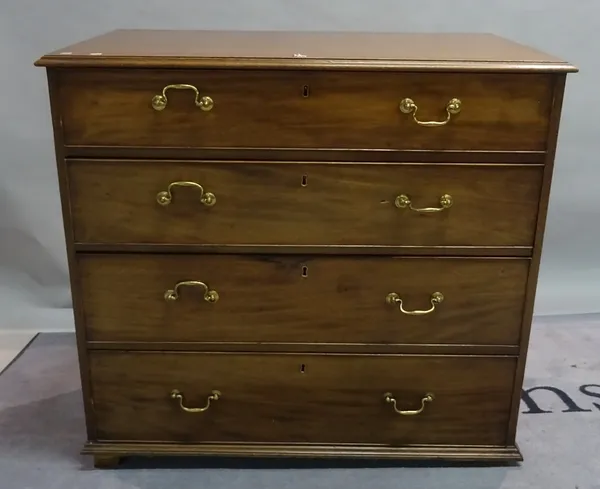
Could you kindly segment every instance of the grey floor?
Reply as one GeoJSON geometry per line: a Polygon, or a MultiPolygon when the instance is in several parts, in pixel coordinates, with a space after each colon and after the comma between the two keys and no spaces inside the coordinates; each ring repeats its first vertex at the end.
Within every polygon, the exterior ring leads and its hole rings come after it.
{"type": "Polygon", "coordinates": [[[534,325],[525,388],[546,387],[531,392],[530,405],[522,401],[518,440],[525,457],[524,464],[504,467],[466,466],[430,467],[414,464],[399,466],[388,463],[341,461],[275,461],[216,459],[155,459],[151,464],[148,460],[131,458],[117,470],[94,470],[88,457],[78,455],[84,439],[84,424],[74,336],[68,333],[40,335],[0,377],[0,489],[131,489],[135,488],[166,489],[218,488],[281,489],[335,488],[358,489],[400,488],[413,489],[517,489],[521,488],[570,489],[600,489],[600,316],[574,316],[549,319],[537,319],[534,325]]]}

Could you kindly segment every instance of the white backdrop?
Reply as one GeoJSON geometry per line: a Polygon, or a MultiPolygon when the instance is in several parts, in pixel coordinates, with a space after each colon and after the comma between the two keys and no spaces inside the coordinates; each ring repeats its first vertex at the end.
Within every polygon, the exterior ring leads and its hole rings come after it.
{"type": "Polygon", "coordinates": [[[51,131],[45,72],[31,63],[44,53],[116,28],[393,31],[434,32],[491,32],[541,49],[576,64],[582,70],[568,79],[539,285],[535,313],[541,315],[600,312],[600,200],[598,186],[600,175],[599,93],[600,65],[598,24],[600,5],[597,0],[579,0],[575,3],[562,0],[504,0],[498,3],[479,0],[326,0],[230,0],[214,1],[112,0],[3,0],[0,4],[0,307],[0,329],[71,330],[70,297],[51,131]]]}

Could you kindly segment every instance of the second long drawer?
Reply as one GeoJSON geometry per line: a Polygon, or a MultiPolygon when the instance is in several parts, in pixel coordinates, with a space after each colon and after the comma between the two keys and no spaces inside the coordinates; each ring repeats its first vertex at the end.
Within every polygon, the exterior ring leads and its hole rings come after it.
{"type": "Polygon", "coordinates": [[[112,244],[141,243],[159,244],[252,245],[450,246],[533,247],[543,168],[531,165],[439,164],[386,164],[247,162],[69,160],[68,173],[74,236],[77,243],[112,244]]]}
{"type": "Polygon", "coordinates": [[[156,342],[208,342],[418,344],[457,344],[518,345],[529,260],[513,258],[426,258],[269,255],[178,255],[129,254],[77,254],[88,340],[93,341],[156,342]]]}

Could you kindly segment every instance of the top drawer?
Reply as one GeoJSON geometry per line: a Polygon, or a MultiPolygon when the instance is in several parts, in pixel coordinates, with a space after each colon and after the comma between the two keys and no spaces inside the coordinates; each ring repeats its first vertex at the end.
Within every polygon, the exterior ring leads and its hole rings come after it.
{"type": "Polygon", "coordinates": [[[423,74],[413,73],[219,70],[111,70],[62,72],[59,91],[65,144],[71,146],[101,146],[215,148],[283,148],[434,150],[470,150],[545,151],[553,81],[547,74],[423,74]]]}

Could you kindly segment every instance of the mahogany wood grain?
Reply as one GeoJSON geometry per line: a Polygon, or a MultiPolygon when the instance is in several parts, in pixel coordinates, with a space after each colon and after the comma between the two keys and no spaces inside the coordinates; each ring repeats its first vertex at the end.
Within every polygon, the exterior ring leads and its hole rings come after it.
{"type": "Polygon", "coordinates": [[[520,347],[521,351],[516,372],[510,419],[507,429],[507,436],[510,441],[515,441],[521,398],[521,391],[524,380],[529,348],[530,337],[541,262],[550,194],[554,170],[554,166],[560,126],[566,81],[566,75],[556,77],[553,92],[553,105],[548,137],[549,147],[544,173],[542,191],[539,201],[538,218],[536,222],[536,229],[533,258],[527,279],[526,300],[522,322],[520,347]]]}
{"type": "Polygon", "coordinates": [[[420,343],[518,345],[529,259],[478,259],[375,257],[350,257],[214,255],[186,255],[78,254],[78,265],[88,341],[162,342],[194,342],[365,343],[420,343]],[[201,281],[219,293],[219,300],[213,304],[203,300],[203,291],[193,287],[182,288],[178,301],[166,302],[163,295],[180,281],[201,281]],[[429,309],[433,292],[441,292],[445,299],[431,314],[420,316],[405,315],[395,306],[387,304],[385,298],[391,291],[400,294],[406,310],[429,309]]]}
{"type": "Polygon", "coordinates": [[[311,245],[280,245],[272,244],[268,245],[186,244],[128,243],[115,244],[97,243],[74,243],[75,251],[86,253],[105,253],[109,252],[142,253],[192,253],[233,255],[242,254],[262,254],[291,255],[304,254],[327,255],[380,255],[427,256],[455,256],[480,258],[486,256],[497,258],[504,257],[531,257],[532,246],[387,246],[371,245],[367,246],[311,245]]]}
{"type": "MultiPolygon", "coordinates": [[[[101,457],[109,455],[116,457],[126,456],[161,457],[194,456],[270,458],[280,469],[282,461],[273,459],[286,458],[286,467],[290,467],[292,460],[300,458],[345,459],[352,463],[354,468],[360,466],[359,460],[379,459],[383,461],[408,460],[429,462],[437,466],[442,465],[447,466],[446,461],[461,463],[466,462],[491,463],[495,465],[513,464],[524,459],[516,444],[502,446],[434,445],[414,445],[398,446],[357,444],[271,443],[177,443],[143,442],[93,442],[85,443],[82,453],[101,457]]],[[[201,467],[206,467],[205,463],[200,462],[201,467]]]]}
{"type": "Polygon", "coordinates": [[[467,150],[545,150],[552,82],[551,76],[538,74],[504,75],[498,74],[430,74],[358,73],[275,71],[146,71],[142,78],[135,70],[91,71],[82,70],[62,73],[60,93],[65,141],[67,145],[189,147],[308,148],[467,150]],[[411,114],[403,114],[399,109],[400,100],[411,97],[418,106],[418,119],[438,121],[446,119],[446,103],[457,96],[463,103],[462,111],[444,127],[422,127],[415,123],[411,114]],[[169,90],[167,107],[158,113],[151,106],[152,98],[170,84],[190,84],[214,100],[214,108],[207,113],[195,106],[192,90],[169,90]],[[308,87],[308,96],[304,96],[304,87],[308,87]]]}
{"type": "Polygon", "coordinates": [[[170,148],[150,146],[130,146],[124,147],[71,145],[64,147],[64,156],[71,158],[150,159],[232,160],[263,161],[269,160],[273,161],[356,162],[404,162],[413,163],[418,162],[443,164],[448,163],[473,163],[530,164],[543,165],[545,161],[546,151],[466,151],[446,150],[436,151],[424,149],[416,150],[366,149],[298,149],[225,147],[219,148],[192,148],[184,147],[170,148]]]}
{"type": "Polygon", "coordinates": [[[212,342],[188,341],[179,342],[145,341],[128,342],[124,341],[99,341],[91,340],[86,344],[88,350],[120,350],[167,351],[234,352],[249,352],[324,353],[344,353],[348,354],[359,353],[408,354],[449,355],[520,355],[519,345],[505,345],[446,343],[335,343],[312,343],[300,342],[290,343],[253,341],[239,342],[229,341],[225,343],[217,341],[212,342]]]}
{"type": "Polygon", "coordinates": [[[247,31],[132,29],[118,29],[54,51],[35,61],[37,66],[85,67],[155,67],[196,68],[217,67],[221,68],[298,69],[304,68],[370,70],[458,71],[561,72],[575,72],[577,68],[557,57],[492,34],[478,33],[438,33],[358,32],[247,31]]]}
{"type": "Polygon", "coordinates": [[[55,156],[56,176],[60,198],[60,208],[62,220],[62,230],[65,241],[65,249],[69,274],[69,280],[70,292],[77,346],[78,363],[83,405],[85,415],[86,433],[88,439],[94,439],[96,435],[92,393],[90,389],[89,376],[89,366],[86,348],[86,331],[84,326],[83,311],[81,304],[81,290],[79,284],[77,265],[75,255],[71,210],[69,198],[69,186],[67,172],[67,164],[64,156],[63,135],[58,96],[59,85],[57,73],[53,70],[47,70],[48,90],[55,156]]]}
{"type": "Polygon", "coordinates": [[[322,355],[155,353],[109,352],[93,351],[90,355],[99,441],[239,442],[354,443],[402,446],[413,444],[504,445],[516,358],[510,357],[374,356],[322,355]],[[181,390],[187,407],[204,407],[212,390],[219,390],[222,396],[203,413],[187,413],[169,396],[173,389],[181,390]],[[392,405],[383,401],[385,392],[391,392],[397,400],[399,410],[415,410],[421,406],[421,398],[431,391],[436,397],[418,416],[403,416],[395,413],[392,405]]]}
{"type": "Polygon", "coordinates": [[[387,255],[456,257],[530,257],[532,252],[532,246],[424,246],[350,245],[279,245],[273,244],[263,245],[197,244],[123,243],[117,244],[91,243],[74,243],[74,249],[79,252],[111,252],[170,253],[235,254],[306,254],[329,255],[387,255]]]}
{"type": "Polygon", "coordinates": [[[105,454],[94,454],[94,467],[100,469],[111,469],[115,468],[120,465],[121,461],[121,457],[117,455],[105,454]]]}
{"type": "Polygon", "coordinates": [[[542,174],[542,167],[509,165],[345,164],[156,161],[100,160],[74,160],[69,162],[69,180],[75,242],[108,243],[141,243],[284,245],[506,246],[532,246],[542,174]],[[170,205],[163,207],[157,203],[156,196],[174,181],[194,181],[216,195],[216,205],[208,208],[200,203],[197,188],[176,188],[170,205]],[[396,208],[394,201],[399,194],[409,195],[415,207],[438,207],[442,194],[450,194],[455,201],[452,207],[439,213],[427,214],[396,208]]]}

